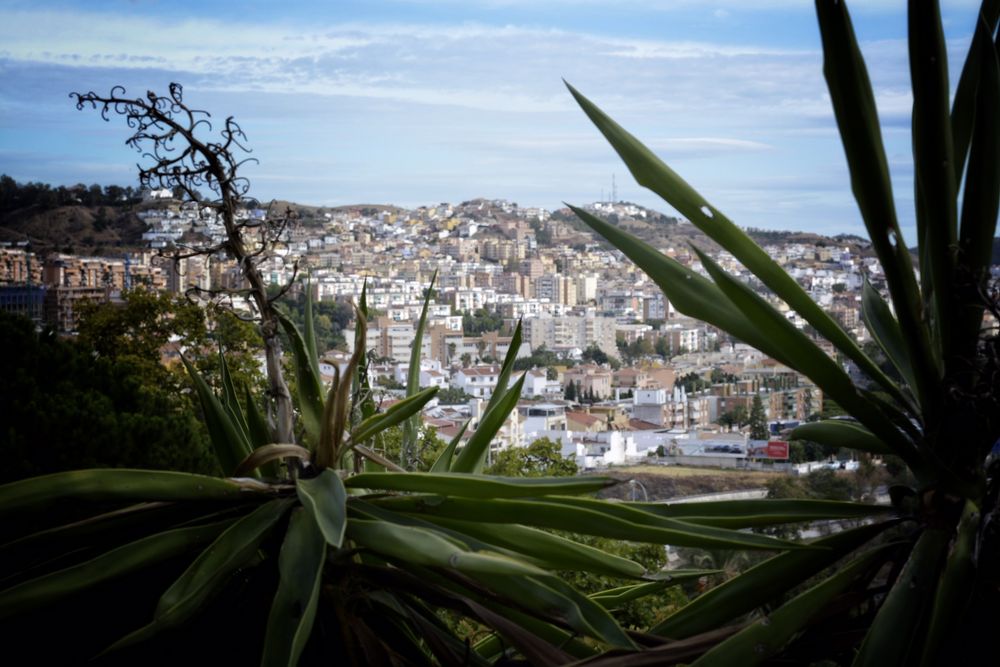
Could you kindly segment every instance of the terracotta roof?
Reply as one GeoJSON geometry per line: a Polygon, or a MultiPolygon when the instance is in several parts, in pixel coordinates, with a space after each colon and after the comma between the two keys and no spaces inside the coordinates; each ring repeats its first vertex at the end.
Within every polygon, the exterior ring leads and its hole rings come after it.
{"type": "Polygon", "coordinates": [[[659,430],[665,428],[664,426],[643,420],[634,418],[629,420],[629,428],[632,430],[659,430]]]}
{"type": "Polygon", "coordinates": [[[571,421],[589,426],[604,420],[584,412],[574,412],[568,411],[565,413],[567,420],[571,421]]]}

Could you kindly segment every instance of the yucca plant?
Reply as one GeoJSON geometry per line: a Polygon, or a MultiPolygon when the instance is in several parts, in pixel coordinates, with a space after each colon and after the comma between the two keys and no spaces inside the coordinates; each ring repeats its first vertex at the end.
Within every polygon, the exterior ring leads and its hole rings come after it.
{"type": "MultiPolygon", "coordinates": [[[[804,424],[792,436],[903,459],[917,482],[913,488],[892,489],[898,516],[820,540],[825,551],[788,551],[715,588],[651,629],[651,633],[677,641],[649,654],[599,658],[594,664],[648,664],[697,658],[696,664],[752,664],[771,659],[806,663],[823,660],[862,665],[933,664],[981,664],[997,662],[993,633],[1000,624],[1000,540],[997,529],[997,466],[990,453],[1000,434],[997,331],[984,329],[984,311],[997,312],[996,291],[990,292],[988,271],[1000,196],[1000,74],[995,37],[1000,1],[984,1],[953,101],[949,99],[946,48],[936,2],[909,2],[909,46],[913,91],[912,129],[919,274],[900,233],[872,89],[844,2],[816,0],[825,61],[824,70],[850,171],[852,189],[886,277],[888,300],[866,283],[862,311],[867,329],[892,368],[884,371],[786,272],[729,219],[637,140],[571,86],[572,95],[628,166],[638,183],[654,191],[736,259],[868,377],[866,384],[855,384],[843,367],[753,289],[725,271],[707,253],[695,248],[707,278],[584,210],[573,208],[580,218],[629,257],[656,282],[679,311],[714,325],[810,378],[854,419],[804,424]]],[[[728,526],[733,504],[705,505],[702,511],[728,526]]],[[[784,501],[790,513],[806,507],[802,501],[784,501]]]]}
{"type": "MultiPolygon", "coordinates": [[[[383,412],[376,411],[367,386],[363,343],[322,399],[315,344],[308,323],[304,335],[285,319],[294,356],[305,445],[271,442],[270,429],[248,392],[242,408],[223,361],[222,387],[218,395],[190,368],[220,464],[233,477],[213,478],[180,473],[127,470],[85,470],[32,479],[0,487],[0,513],[6,530],[0,552],[0,624],[43,662],[75,662],[90,658],[113,663],[168,663],[179,659],[286,665],[336,660],[352,664],[487,664],[516,654],[535,664],[561,664],[594,656],[614,647],[629,652],[664,640],[623,630],[611,613],[617,606],[705,573],[700,571],[647,572],[639,564],[559,536],[553,530],[680,546],[778,550],[821,557],[826,551],[736,530],[759,521],[761,511],[778,521],[879,512],[877,508],[820,502],[787,515],[785,505],[734,513],[721,525],[697,508],[668,517],[657,507],[606,503],[587,496],[614,482],[602,477],[502,478],[481,475],[489,443],[518,400],[521,381],[507,387],[520,337],[518,326],[495,393],[471,439],[460,449],[456,438],[427,473],[406,472],[408,460],[388,461],[369,446],[385,428],[408,423],[403,449],[417,434],[413,420],[435,390],[418,391],[412,364],[408,397],[383,412]],[[632,580],[634,584],[587,597],[553,574],[569,568],[632,580]],[[473,646],[456,632],[454,618],[467,618],[493,632],[473,646]]],[[[363,292],[358,314],[358,340],[364,342],[365,304],[363,292]]]]}

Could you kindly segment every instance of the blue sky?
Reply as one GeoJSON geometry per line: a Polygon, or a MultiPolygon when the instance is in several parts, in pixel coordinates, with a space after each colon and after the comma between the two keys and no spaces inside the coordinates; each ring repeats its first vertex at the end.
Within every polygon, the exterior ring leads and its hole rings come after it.
{"type": "MultiPolygon", "coordinates": [[[[123,145],[128,130],[120,119],[105,124],[94,111],[77,111],[67,95],[73,90],[105,92],[118,83],[135,95],[181,81],[189,103],[221,117],[232,115],[242,124],[259,164],[245,168],[258,199],[282,198],[312,204],[391,203],[408,206],[483,197],[507,198],[525,206],[559,207],[561,202],[588,203],[609,196],[613,174],[620,198],[670,212],[668,205],[635,184],[619,160],[573,102],[560,81],[565,78],[646,143],[740,226],[862,234],[822,75],[819,36],[812,3],[801,0],[515,0],[285,1],[93,0],[75,2],[2,0],[0,4],[0,170],[18,181],[134,184],[137,154],[123,145]]],[[[905,38],[905,3],[900,0],[872,0],[849,3],[876,90],[903,228],[912,229],[912,169],[908,131],[910,97],[905,38]]],[[[942,3],[955,80],[972,31],[977,2],[960,0],[942,3]]]]}

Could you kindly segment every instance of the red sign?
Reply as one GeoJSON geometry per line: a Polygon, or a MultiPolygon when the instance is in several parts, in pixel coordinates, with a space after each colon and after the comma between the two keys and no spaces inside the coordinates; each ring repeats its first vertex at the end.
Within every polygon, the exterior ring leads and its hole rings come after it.
{"type": "Polygon", "coordinates": [[[787,460],[789,457],[789,443],[786,441],[750,441],[748,444],[748,452],[749,456],[756,458],[776,459],[787,460]]]}
{"type": "Polygon", "coordinates": [[[783,459],[787,460],[789,457],[789,443],[786,441],[768,441],[766,450],[768,458],[775,459],[783,459]]]}

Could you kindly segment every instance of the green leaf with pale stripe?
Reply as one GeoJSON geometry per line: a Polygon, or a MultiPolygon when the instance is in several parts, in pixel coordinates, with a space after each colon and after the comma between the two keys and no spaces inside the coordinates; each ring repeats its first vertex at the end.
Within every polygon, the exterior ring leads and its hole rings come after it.
{"type": "Polygon", "coordinates": [[[315,447],[319,442],[323,424],[324,404],[322,387],[315,360],[311,357],[305,340],[295,324],[284,315],[279,314],[279,320],[288,337],[293,354],[297,392],[298,405],[311,446],[315,447]]]}
{"type": "Polygon", "coordinates": [[[626,540],[706,548],[721,547],[780,550],[810,548],[802,544],[780,540],[766,536],[670,520],[647,513],[635,511],[629,516],[644,521],[640,524],[620,517],[612,504],[595,501],[595,506],[576,506],[581,499],[565,499],[565,503],[549,500],[478,499],[452,498],[440,496],[406,496],[386,498],[371,498],[370,503],[395,511],[427,516],[434,516],[486,523],[521,524],[626,540]]]}
{"type": "Polygon", "coordinates": [[[230,413],[211,389],[201,375],[182,354],[181,359],[194,385],[201,404],[204,418],[217,459],[225,474],[230,475],[251,451],[245,434],[234,421],[230,413]]]}
{"type": "Polygon", "coordinates": [[[266,492],[269,488],[260,482],[243,482],[182,472],[121,469],[90,469],[58,473],[26,479],[0,486],[0,518],[24,512],[39,512],[64,501],[83,502],[121,502],[243,500],[255,492],[266,492]]]}
{"type": "Polygon", "coordinates": [[[213,540],[231,524],[231,519],[210,524],[164,531],[135,541],[114,549],[85,562],[24,582],[0,592],[0,621],[8,618],[53,604],[61,599],[93,588],[103,583],[128,574],[146,569],[156,564],[190,551],[213,540]]]}
{"type": "Polygon", "coordinates": [[[455,540],[447,538],[443,534],[420,527],[395,524],[384,521],[372,521],[353,518],[347,525],[347,536],[361,545],[393,560],[420,565],[449,568],[468,573],[485,573],[505,575],[544,575],[545,571],[527,563],[497,554],[470,551],[455,540]]]}
{"type": "Polygon", "coordinates": [[[714,647],[692,663],[692,667],[743,665],[758,665],[779,652],[785,644],[810,623],[839,595],[844,592],[862,577],[871,576],[873,568],[884,560],[886,550],[896,545],[888,545],[866,552],[831,576],[825,578],[819,583],[748,626],[714,647]]]}
{"type": "Polygon", "coordinates": [[[537,496],[593,493],[619,483],[616,479],[594,476],[564,477],[513,478],[464,473],[410,473],[387,472],[383,473],[363,473],[349,477],[345,482],[346,487],[354,489],[376,489],[440,494],[454,496],[477,498],[507,498],[537,496]]]}
{"type": "Polygon", "coordinates": [[[913,656],[920,656],[926,636],[920,630],[925,616],[929,616],[933,606],[935,590],[941,575],[949,543],[950,531],[939,528],[925,528],[918,538],[903,568],[871,624],[853,663],[857,667],[911,664],[913,656]]]}
{"type": "Polygon", "coordinates": [[[311,633],[315,617],[327,548],[327,544],[315,521],[310,518],[304,510],[294,510],[280,553],[278,566],[280,574],[279,582],[268,618],[261,664],[267,667],[275,666],[292,667],[296,666],[311,633]]]}
{"type": "Polygon", "coordinates": [[[435,473],[444,473],[450,470],[456,449],[461,442],[462,437],[466,431],[471,420],[466,420],[455,435],[430,468],[430,472],[435,473]]]}
{"type": "Polygon", "coordinates": [[[650,629],[650,633],[674,639],[686,638],[718,627],[774,599],[878,536],[888,528],[897,525],[898,521],[892,520],[848,530],[812,542],[813,550],[788,551],[771,558],[699,596],[676,612],[668,616],[650,629]]]}
{"type": "Polygon", "coordinates": [[[828,0],[817,0],[816,4],[824,54],[824,71],[851,175],[851,185],[870,238],[884,270],[901,328],[909,333],[905,340],[909,357],[915,365],[913,373],[920,386],[915,388],[917,395],[928,395],[938,373],[936,358],[921,317],[920,297],[911,260],[898,225],[890,177],[873,93],[863,58],[857,43],[845,3],[828,0]]]}
{"type": "Polygon", "coordinates": [[[805,423],[793,429],[789,435],[789,439],[796,439],[807,440],[829,446],[843,447],[876,454],[893,454],[893,450],[864,426],[857,422],[846,420],[825,420],[818,422],[805,423]]]}
{"type": "Polygon", "coordinates": [[[840,501],[805,499],[760,499],[721,501],[647,503],[630,503],[630,505],[647,512],[692,523],[725,527],[734,529],[835,519],[856,519],[876,516],[894,511],[891,507],[840,501]]]}
{"type": "Polygon", "coordinates": [[[404,399],[390,406],[386,411],[372,415],[360,423],[351,434],[351,441],[360,444],[391,427],[400,423],[419,412],[423,407],[438,391],[438,387],[430,387],[404,399]]]}
{"type": "MultiPolygon", "coordinates": [[[[900,327],[888,305],[866,279],[862,289],[862,319],[875,342],[884,353],[911,391],[918,391],[922,388],[917,382],[900,327]]],[[[918,396],[921,405],[926,401],[926,397],[918,396]]]]}
{"type": "Polygon", "coordinates": [[[479,522],[451,520],[432,516],[434,522],[457,532],[477,538],[486,542],[529,557],[551,569],[567,569],[601,573],[611,576],[637,578],[645,575],[645,568],[636,562],[542,530],[514,524],[484,524],[479,522]]]}
{"type": "Polygon", "coordinates": [[[167,590],[161,597],[154,612],[154,621],[109,646],[105,652],[111,652],[147,639],[166,629],[183,623],[200,611],[203,607],[230,579],[235,572],[255,556],[260,544],[291,506],[292,499],[279,499],[264,504],[248,515],[236,521],[211,543],[167,590]]]}
{"type": "Polygon", "coordinates": [[[945,41],[937,2],[927,3],[920,9],[912,4],[909,13],[909,48],[913,107],[911,131],[914,157],[914,176],[923,299],[931,311],[932,341],[943,350],[942,358],[948,359],[954,352],[955,304],[953,298],[953,287],[957,233],[957,182],[953,166],[955,161],[949,107],[949,90],[945,41]]]}
{"type": "Polygon", "coordinates": [[[330,468],[321,471],[315,478],[299,478],[296,483],[297,495],[307,513],[316,523],[328,544],[339,549],[342,544],[347,522],[346,509],[347,493],[338,473],[330,468]]]}
{"type": "Polygon", "coordinates": [[[720,570],[674,570],[663,573],[663,578],[653,581],[610,589],[592,594],[588,597],[607,609],[615,609],[625,604],[647,596],[659,593],[671,587],[685,582],[720,573],[720,570]]]}
{"type": "Polygon", "coordinates": [[[481,420],[475,431],[452,464],[451,472],[464,473],[476,473],[481,472],[486,460],[489,447],[520,398],[521,389],[526,377],[523,374],[485,414],[481,420]]]}
{"type": "MultiPolygon", "coordinates": [[[[853,360],[888,392],[896,395],[899,389],[860,348],[829,314],[821,308],[791,276],[746,234],[723,214],[712,206],[689,184],[640,142],[568,83],[569,90],[588,117],[602,133],[623,160],[638,183],[659,195],[700,230],[730,253],[843,353],[853,360]]],[[[649,268],[630,256],[648,274],[649,268]]],[[[606,236],[618,248],[624,250],[616,241],[606,236]]]]}
{"type": "MultiPolygon", "coordinates": [[[[435,270],[428,286],[417,327],[413,338],[407,377],[406,397],[414,396],[419,390],[420,366],[423,336],[426,325],[427,313],[437,275],[437,270],[435,270]]],[[[415,414],[403,422],[403,466],[411,470],[416,462],[416,455],[417,439],[420,417],[415,414]]]]}

